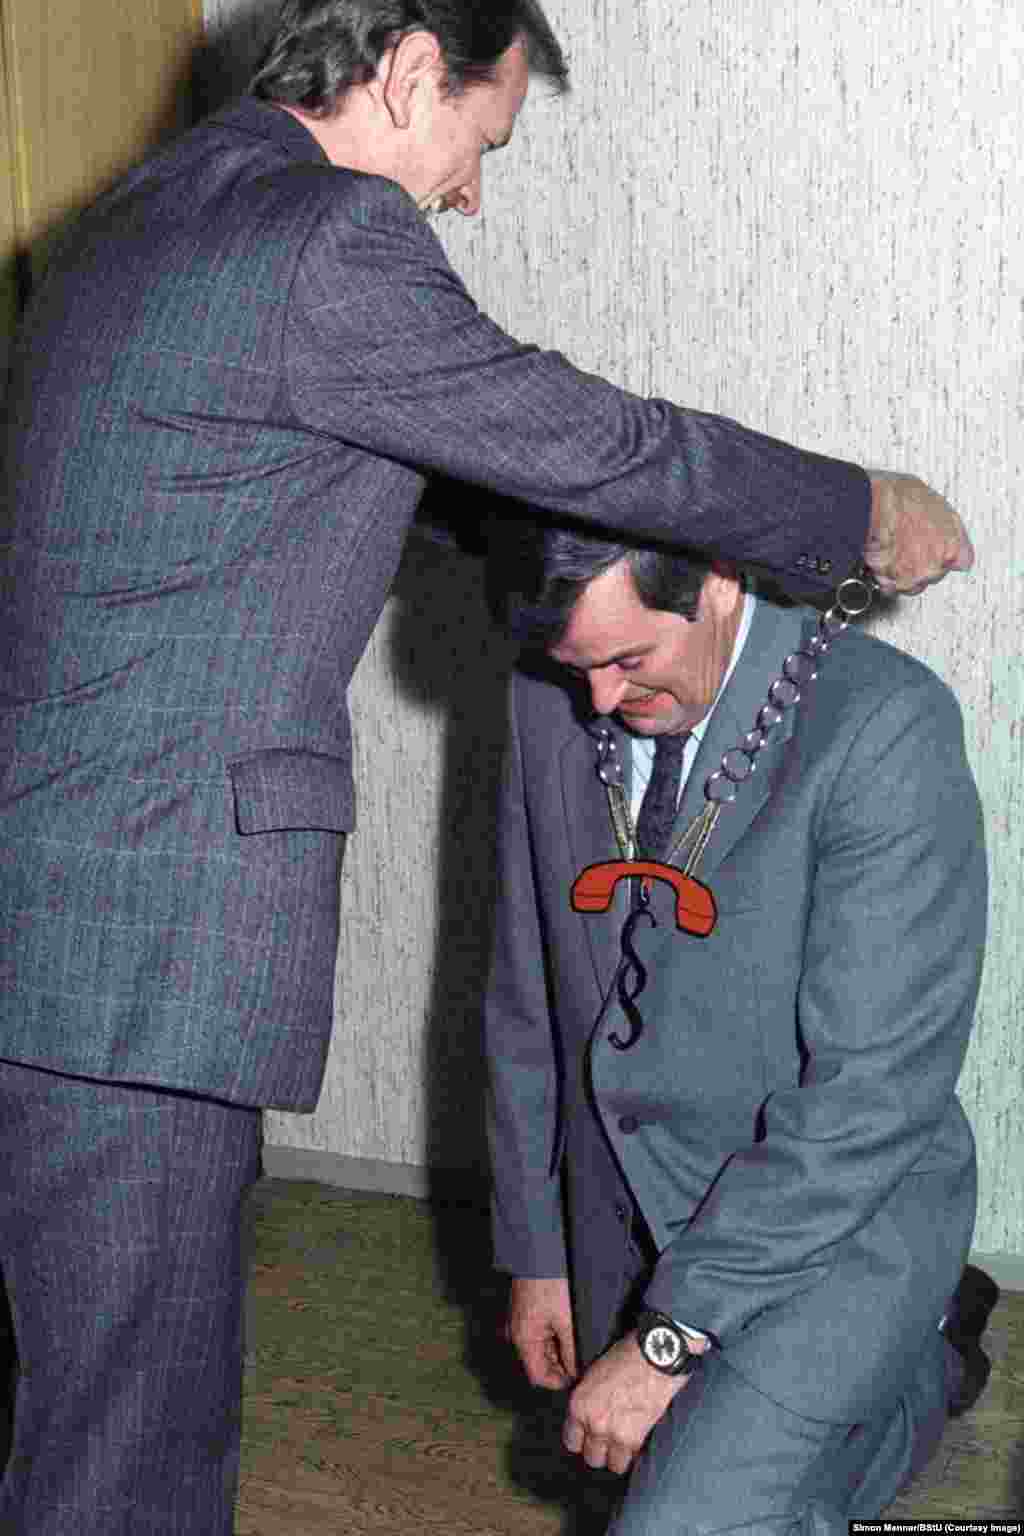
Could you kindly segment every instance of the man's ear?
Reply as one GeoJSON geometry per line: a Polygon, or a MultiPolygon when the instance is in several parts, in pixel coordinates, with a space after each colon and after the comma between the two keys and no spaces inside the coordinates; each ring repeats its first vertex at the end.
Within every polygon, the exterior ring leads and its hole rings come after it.
{"type": "Polygon", "coordinates": [[[722,619],[732,613],[742,598],[742,585],[736,567],[728,562],[715,559],[706,577],[701,590],[700,603],[722,619]]]}
{"type": "Polygon", "coordinates": [[[396,128],[406,129],[411,119],[413,97],[417,89],[425,85],[439,87],[444,77],[444,59],[439,40],[429,31],[420,30],[404,34],[394,46],[383,55],[379,63],[375,82],[382,102],[396,128]]]}

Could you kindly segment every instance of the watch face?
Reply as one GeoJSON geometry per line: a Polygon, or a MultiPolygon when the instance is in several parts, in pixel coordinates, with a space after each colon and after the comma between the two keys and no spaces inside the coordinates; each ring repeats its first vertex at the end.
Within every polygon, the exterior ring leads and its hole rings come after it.
{"type": "Polygon", "coordinates": [[[643,1343],[643,1352],[651,1362],[662,1369],[670,1368],[676,1364],[687,1351],[685,1351],[682,1338],[676,1329],[660,1324],[654,1324],[645,1333],[643,1343]]]}

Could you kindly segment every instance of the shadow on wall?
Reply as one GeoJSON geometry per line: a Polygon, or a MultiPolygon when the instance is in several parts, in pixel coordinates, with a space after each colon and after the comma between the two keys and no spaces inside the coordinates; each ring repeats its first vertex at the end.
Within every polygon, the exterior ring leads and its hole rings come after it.
{"type": "Polygon", "coordinates": [[[577,1468],[568,1465],[559,1440],[566,1397],[530,1388],[510,1348],[499,1345],[507,1307],[508,1280],[491,1267],[487,1199],[489,1172],[484,1126],[484,1074],[481,1019],[493,928],[496,806],[506,734],[505,688],[516,650],[490,619],[485,600],[482,544],[474,530],[503,504],[477,489],[437,480],[423,500],[419,530],[411,537],[392,593],[397,602],[389,660],[393,680],[408,702],[422,701],[443,718],[441,857],[437,872],[438,930],[433,989],[428,1005],[425,1096],[435,1262],[442,1293],[464,1312],[463,1359],[493,1405],[513,1415],[514,1426],[505,1450],[507,1477],[534,1499],[561,1506],[560,1536],[597,1536],[609,1523],[609,1495],[603,1483],[588,1491],[587,1501],[576,1507],[577,1468]],[[441,517],[452,535],[427,523],[441,517]]]}
{"type": "Polygon", "coordinates": [[[428,1003],[426,1049],[427,1162],[444,1183],[444,1170],[467,1174],[470,1191],[480,1194],[487,1179],[481,1018],[492,932],[495,877],[495,812],[505,734],[505,683],[514,653],[509,641],[490,622],[483,595],[483,563],[469,525],[478,521],[489,499],[481,492],[439,481],[425,499],[424,513],[466,518],[466,532],[455,536],[413,533],[392,592],[397,601],[389,661],[393,680],[410,704],[420,700],[443,719],[440,856],[437,872],[438,933],[432,992],[428,1003]]]}
{"type": "Polygon", "coordinates": [[[205,43],[197,49],[193,59],[192,88],[194,120],[198,121],[244,91],[261,57],[280,9],[281,0],[236,0],[228,17],[223,16],[225,0],[213,4],[206,0],[207,34],[205,43]]]}

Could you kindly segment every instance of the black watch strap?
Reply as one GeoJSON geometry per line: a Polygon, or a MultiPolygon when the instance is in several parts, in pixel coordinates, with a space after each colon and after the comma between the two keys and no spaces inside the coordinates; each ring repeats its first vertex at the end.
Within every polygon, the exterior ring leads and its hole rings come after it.
{"type": "Polygon", "coordinates": [[[675,1320],[666,1314],[651,1310],[642,1311],[637,1320],[637,1342],[646,1361],[663,1375],[674,1376],[691,1373],[703,1364],[703,1355],[692,1352],[685,1332],[675,1320]]]}

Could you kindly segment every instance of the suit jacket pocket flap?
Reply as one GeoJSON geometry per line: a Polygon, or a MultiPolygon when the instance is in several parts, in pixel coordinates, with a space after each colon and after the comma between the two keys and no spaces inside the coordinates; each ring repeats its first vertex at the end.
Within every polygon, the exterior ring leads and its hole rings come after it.
{"type": "Polygon", "coordinates": [[[295,749],[267,749],[227,763],[233,787],[237,831],[245,835],[276,830],[319,830],[347,832],[354,826],[354,790],[350,766],[343,758],[295,749]]]}

